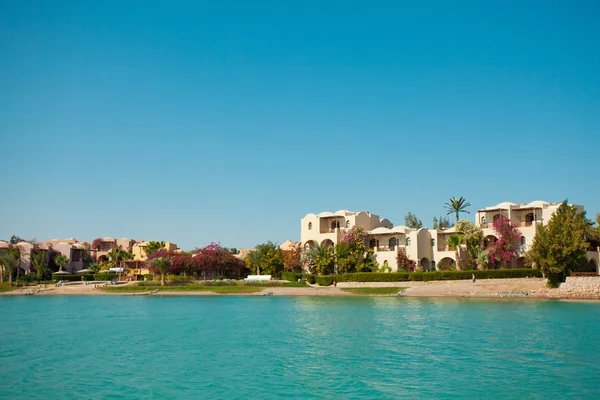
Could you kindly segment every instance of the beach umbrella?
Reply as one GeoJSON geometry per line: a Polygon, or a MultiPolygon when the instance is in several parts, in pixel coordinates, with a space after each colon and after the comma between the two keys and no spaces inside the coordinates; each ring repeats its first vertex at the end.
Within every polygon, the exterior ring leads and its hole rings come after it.
{"type": "Polygon", "coordinates": [[[54,272],[53,275],[63,275],[70,274],[69,272],[63,271],[57,271],[59,272],[54,272]]]}
{"type": "Polygon", "coordinates": [[[94,272],[93,270],[89,269],[84,269],[76,272],[81,273],[85,273],[94,272]]]}

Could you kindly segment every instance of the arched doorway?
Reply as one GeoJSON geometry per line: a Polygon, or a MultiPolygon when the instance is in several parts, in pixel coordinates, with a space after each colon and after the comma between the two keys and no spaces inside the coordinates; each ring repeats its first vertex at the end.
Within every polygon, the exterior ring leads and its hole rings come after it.
{"type": "Polygon", "coordinates": [[[525,264],[524,260],[525,261],[524,257],[520,257],[515,260],[515,268],[520,269],[526,268],[525,264]]]}
{"type": "Polygon", "coordinates": [[[304,244],[304,250],[307,251],[311,249],[316,248],[316,245],[314,241],[310,240],[304,244]]]}
{"type": "Polygon", "coordinates": [[[455,262],[452,258],[448,257],[443,257],[437,264],[437,268],[440,270],[447,270],[454,269],[455,263],[455,262]]]}
{"type": "Polygon", "coordinates": [[[526,227],[527,226],[531,226],[534,220],[534,214],[532,213],[528,213],[525,218],[526,227]]]}
{"type": "Polygon", "coordinates": [[[369,243],[369,247],[370,249],[374,249],[379,246],[379,241],[373,238],[374,239],[370,239],[369,243]]]}
{"type": "Polygon", "coordinates": [[[334,245],[333,241],[329,239],[322,240],[321,247],[333,247],[334,245]]]}
{"type": "Polygon", "coordinates": [[[420,260],[420,264],[421,268],[425,271],[429,271],[431,268],[431,264],[430,260],[426,257],[425,257],[420,260]]]}

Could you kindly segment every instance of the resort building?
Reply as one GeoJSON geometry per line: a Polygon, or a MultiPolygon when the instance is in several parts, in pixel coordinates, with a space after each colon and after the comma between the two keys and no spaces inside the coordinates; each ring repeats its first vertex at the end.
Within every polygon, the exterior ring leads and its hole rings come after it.
{"type": "MultiPolygon", "coordinates": [[[[397,267],[396,256],[400,249],[422,269],[427,271],[435,264],[438,269],[445,270],[456,264],[458,254],[460,265],[466,265],[466,248],[464,244],[458,251],[451,250],[447,244],[448,236],[457,233],[455,228],[440,230],[430,230],[426,228],[412,229],[405,226],[394,226],[389,220],[367,212],[355,212],[341,210],[334,213],[307,214],[301,221],[301,242],[305,250],[317,245],[333,247],[343,239],[345,232],[355,226],[362,226],[368,235],[364,244],[368,249],[372,249],[380,266],[386,262],[395,271],[397,267]]],[[[524,256],[532,242],[539,225],[548,223],[561,203],[550,203],[543,201],[535,201],[528,204],[517,204],[506,202],[477,211],[475,224],[482,229],[484,237],[483,246],[488,246],[498,239],[492,225],[502,215],[510,219],[512,224],[522,233],[521,242],[523,246],[519,257],[512,262],[511,268],[524,268],[524,256]]],[[[598,272],[600,251],[597,243],[592,243],[587,252],[589,270],[598,272]]],[[[584,210],[582,206],[574,205],[580,211],[584,210]]]]}

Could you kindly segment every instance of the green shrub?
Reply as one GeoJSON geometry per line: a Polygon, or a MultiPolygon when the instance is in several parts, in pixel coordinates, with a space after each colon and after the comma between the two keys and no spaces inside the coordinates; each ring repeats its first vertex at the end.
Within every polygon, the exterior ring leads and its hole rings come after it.
{"type": "Polygon", "coordinates": [[[307,282],[311,284],[315,284],[316,282],[315,275],[311,274],[304,274],[303,277],[307,282]]]}
{"type": "Polygon", "coordinates": [[[331,275],[325,275],[323,276],[316,276],[315,279],[316,283],[320,285],[321,286],[328,286],[332,285],[336,277],[337,276],[331,275]]]}
{"type": "Polygon", "coordinates": [[[96,280],[98,279],[94,279],[95,275],[87,274],[52,274],[52,279],[56,281],[60,281],[60,280],[72,282],[81,282],[82,280],[82,276],[85,277],[86,282],[87,281],[91,281],[96,280]]]}
{"type": "Polygon", "coordinates": [[[171,283],[188,283],[192,281],[193,281],[193,277],[189,276],[179,275],[167,275],[166,280],[171,283]]]}
{"type": "Polygon", "coordinates": [[[144,274],[143,277],[143,279],[150,281],[153,280],[154,276],[154,274],[144,274]]]}
{"type": "Polygon", "coordinates": [[[541,271],[535,269],[502,269],[498,270],[481,270],[475,271],[471,270],[459,271],[410,272],[382,273],[351,273],[338,275],[335,277],[338,282],[391,282],[414,281],[456,280],[466,280],[471,279],[473,274],[475,274],[476,279],[492,279],[513,278],[542,277],[541,271]]]}
{"type": "Polygon", "coordinates": [[[95,281],[109,281],[114,279],[117,275],[113,273],[97,273],[99,274],[94,274],[93,277],[95,281]]]}
{"type": "Polygon", "coordinates": [[[281,276],[282,280],[290,281],[292,282],[296,282],[303,277],[301,273],[289,272],[290,271],[286,272],[282,272],[281,276]]]}

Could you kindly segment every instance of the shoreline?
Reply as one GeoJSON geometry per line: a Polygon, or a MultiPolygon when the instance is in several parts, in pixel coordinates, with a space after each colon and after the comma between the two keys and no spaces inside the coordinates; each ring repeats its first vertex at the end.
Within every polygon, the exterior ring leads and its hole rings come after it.
{"type": "MultiPolygon", "coordinates": [[[[395,297],[454,298],[519,299],[540,299],[577,300],[596,301],[600,300],[600,294],[576,293],[559,289],[551,289],[546,287],[545,280],[541,278],[518,278],[514,279],[482,279],[475,282],[467,281],[393,282],[341,282],[335,287],[321,287],[317,286],[297,287],[264,287],[261,291],[249,293],[217,293],[209,291],[169,291],[167,286],[164,290],[130,293],[114,293],[106,292],[100,288],[94,288],[93,284],[84,285],[77,283],[59,287],[52,286],[15,289],[9,292],[0,293],[0,296],[24,296],[28,295],[43,296],[152,296],[173,297],[180,296],[184,297],[197,296],[290,296],[313,297],[395,297]],[[347,288],[381,288],[392,287],[405,288],[401,294],[358,294],[340,290],[347,288]]],[[[125,282],[124,286],[133,284],[125,282]]]]}

